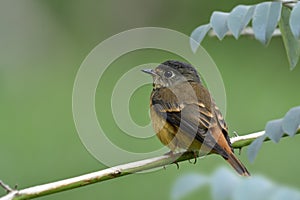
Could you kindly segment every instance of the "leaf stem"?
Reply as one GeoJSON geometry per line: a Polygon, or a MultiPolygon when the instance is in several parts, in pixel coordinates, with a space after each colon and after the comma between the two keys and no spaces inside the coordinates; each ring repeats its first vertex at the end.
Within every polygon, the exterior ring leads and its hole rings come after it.
{"type": "MultiPolygon", "coordinates": [[[[243,29],[240,35],[249,36],[254,36],[254,32],[252,28],[253,27],[247,27],[243,29]]],[[[280,29],[276,28],[273,33],[272,36],[281,36],[281,34],[280,29]]],[[[210,37],[214,37],[217,36],[215,32],[212,30],[210,30],[208,34],[210,37]]],[[[227,36],[231,36],[234,35],[230,32],[227,32],[226,35],[227,36]]]]}

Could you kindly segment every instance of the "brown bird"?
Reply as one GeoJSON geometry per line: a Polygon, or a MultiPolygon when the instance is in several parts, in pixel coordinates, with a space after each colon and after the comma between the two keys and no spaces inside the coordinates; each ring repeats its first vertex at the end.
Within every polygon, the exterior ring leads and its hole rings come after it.
{"type": "Polygon", "coordinates": [[[251,176],[246,168],[235,155],[232,148],[228,134],[228,128],[220,111],[216,105],[209,92],[203,85],[196,69],[189,64],[177,61],[168,60],[154,69],[146,69],[141,71],[152,75],[153,79],[153,89],[150,100],[150,109],[152,124],[155,132],[162,143],[170,148],[172,153],[178,149],[184,149],[188,151],[198,152],[201,151],[208,153],[212,153],[221,155],[241,176],[251,176]]]}

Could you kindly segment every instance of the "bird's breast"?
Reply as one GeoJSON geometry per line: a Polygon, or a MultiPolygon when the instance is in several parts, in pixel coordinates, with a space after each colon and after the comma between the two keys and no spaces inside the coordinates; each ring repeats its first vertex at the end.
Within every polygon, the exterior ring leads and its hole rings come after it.
{"type": "Polygon", "coordinates": [[[199,150],[201,147],[201,143],[193,138],[192,138],[190,134],[185,133],[181,131],[178,127],[174,126],[166,121],[166,117],[162,116],[162,115],[157,113],[157,112],[152,105],[151,105],[150,112],[152,123],[153,128],[157,136],[162,143],[173,151],[177,149],[194,150],[199,150]]]}
{"type": "Polygon", "coordinates": [[[152,123],[153,128],[157,136],[162,143],[167,146],[172,150],[175,150],[176,148],[175,136],[177,132],[176,128],[171,125],[168,122],[167,124],[166,118],[165,118],[156,112],[153,106],[150,107],[150,112],[152,123]]]}

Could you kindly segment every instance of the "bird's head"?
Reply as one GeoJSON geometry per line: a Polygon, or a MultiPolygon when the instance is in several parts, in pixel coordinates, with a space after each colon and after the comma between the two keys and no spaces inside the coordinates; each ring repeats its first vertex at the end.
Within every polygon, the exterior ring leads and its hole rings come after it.
{"type": "Polygon", "coordinates": [[[141,70],[144,72],[150,74],[153,78],[153,84],[154,88],[169,87],[175,86],[178,84],[180,84],[188,82],[199,82],[200,84],[200,78],[195,68],[193,67],[189,64],[177,61],[169,60],[168,60],[158,66],[154,69],[147,69],[141,70]]]}

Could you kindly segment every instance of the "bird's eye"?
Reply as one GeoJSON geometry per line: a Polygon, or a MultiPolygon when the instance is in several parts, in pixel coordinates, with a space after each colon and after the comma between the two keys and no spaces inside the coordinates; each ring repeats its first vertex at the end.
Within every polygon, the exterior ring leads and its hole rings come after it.
{"type": "Polygon", "coordinates": [[[167,78],[169,78],[173,76],[173,72],[171,71],[166,71],[165,73],[164,71],[164,76],[167,78]]]}

